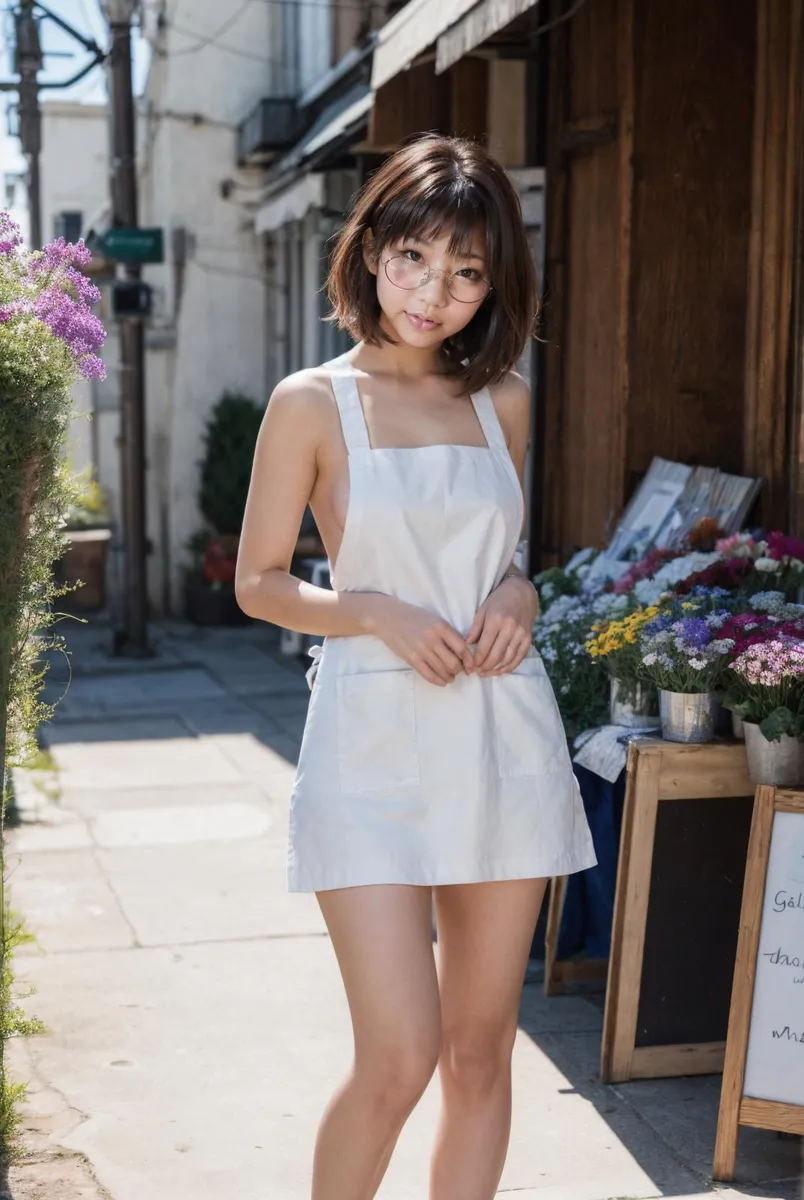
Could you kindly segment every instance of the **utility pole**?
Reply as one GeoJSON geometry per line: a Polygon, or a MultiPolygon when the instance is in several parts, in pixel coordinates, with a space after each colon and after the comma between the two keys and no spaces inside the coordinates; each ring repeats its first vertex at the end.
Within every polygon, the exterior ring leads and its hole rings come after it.
{"type": "MultiPolygon", "coordinates": [[[[147,624],[147,550],[145,488],[145,406],[144,337],[142,318],[128,315],[120,320],[121,433],[120,457],[125,548],[124,628],[115,634],[115,651],[121,655],[137,658],[150,657],[147,624]]],[[[112,226],[135,229],[138,225],[135,130],[135,112],[132,81],[131,26],[138,0],[107,0],[103,7],[111,30],[110,79],[112,122],[112,226]]],[[[124,264],[124,279],[135,282],[140,280],[141,266],[133,262],[124,264]]]]}
{"type": "Polygon", "coordinates": [[[30,245],[37,250],[42,247],[40,168],[41,138],[41,117],[39,104],[37,76],[43,65],[43,58],[39,36],[38,21],[34,14],[35,0],[20,0],[19,8],[14,12],[15,28],[15,70],[19,77],[19,131],[22,150],[28,162],[28,190],[30,230],[30,245]]]}

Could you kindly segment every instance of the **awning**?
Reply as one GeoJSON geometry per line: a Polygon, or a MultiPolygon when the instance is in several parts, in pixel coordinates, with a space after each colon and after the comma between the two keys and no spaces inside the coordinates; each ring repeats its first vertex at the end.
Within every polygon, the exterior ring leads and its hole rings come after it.
{"type": "Polygon", "coordinates": [[[539,0],[483,0],[439,36],[436,49],[436,74],[442,73],[465,55],[511,23],[519,16],[535,6],[539,0]]]}
{"type": "Polygon", "coordinates": [[[324,206],[324,186],[322,177],[314,172],[314,163],[350,140],[367,122],[373,99],[372,92],[366,83],[358,83],[349,89],[322,112],[305,135],[271,167],[264,194],[264,201],[256,213],[255,226],[256,233],[264,233],[278,228],[287,221],[301,219],[310,208],[324,206]]]}
{"type": "Polygon", "coordinates": [[[411,0],[381,28],[374,53],[371,85],[375,91],[409,66],[421,53],[434,44],[441,34],[455,24],[473,7],[475,0],[411,0]]]}
{"type": "Polygon", "coordinates": [[[310,172],[303,175],[281,190],[260,206],[255,215],[255,233],[260,234],[275,231],[289,221],[302,219],[311,207],[322,207],[324,200],[324,183],[321,175],[310,172]]]}

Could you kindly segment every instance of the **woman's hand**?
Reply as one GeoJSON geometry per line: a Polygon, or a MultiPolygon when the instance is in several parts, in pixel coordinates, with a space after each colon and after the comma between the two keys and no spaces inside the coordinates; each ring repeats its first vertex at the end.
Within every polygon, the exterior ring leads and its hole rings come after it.
{"type": "Polygon", "coordinates": [[[514,670],[528,654],[532,641],[532,627],[539,610],[538,594],[525,577],[509,576],[496,587],[478,611],[466,639],[470,646],[477,643],[474,655],[474,669],[481,677],[506,674],[514,670]]]}
{"type": "Polygon", "coordinates": [[[474,665],[474,658],[466,640],[447,622],[425,609],[388,596],[383,596],[372,617],[371,632],[429,682],[441,687],[451,683],[460,672],[471,670],[474,665]]]}

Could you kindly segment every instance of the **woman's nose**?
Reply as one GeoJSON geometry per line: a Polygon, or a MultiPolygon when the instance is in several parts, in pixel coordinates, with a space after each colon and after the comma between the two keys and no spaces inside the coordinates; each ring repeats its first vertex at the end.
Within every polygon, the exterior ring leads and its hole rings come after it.
{"type": "Polygon", "coordinates": [[[433,268],[430,271],[425,283],[421,286],[421,290],[441,303],[445,303],[448,295],[448,276],[446,270],[433,268]]]}

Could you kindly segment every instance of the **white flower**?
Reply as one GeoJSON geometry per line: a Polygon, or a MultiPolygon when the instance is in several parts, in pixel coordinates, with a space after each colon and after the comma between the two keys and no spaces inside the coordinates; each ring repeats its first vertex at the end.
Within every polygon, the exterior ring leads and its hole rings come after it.
{"type": "Polygon", "coordinates": [[[753,609],[758,612],[777,613],[781,610],[785,603],[785,598],[783,592],[769,590],[756,593],[750,600],[750,604],[753,609]]]}
{"type": "Polygon", "coordinates": [[[688,661],[689,666],[695,670],[704,670],[708,664],[705,659],[691,658],[688,661]]]}
{"type": "Polygon", "coordinates": [[[777,560],[767,557],[760,557],[755,560],[755,569],[760,572],[775,573],[779,571],[781,567],[781,563],[777,560]]]}
{"type": "Polygon", "coordinates": [[[656,652],[650,652],[644,656],[642,660],[644,665],[651,666],[655,664],[657,660],[657,656],[656,652]]]}

